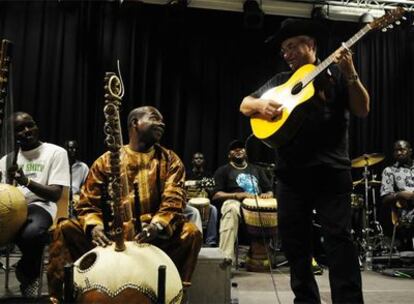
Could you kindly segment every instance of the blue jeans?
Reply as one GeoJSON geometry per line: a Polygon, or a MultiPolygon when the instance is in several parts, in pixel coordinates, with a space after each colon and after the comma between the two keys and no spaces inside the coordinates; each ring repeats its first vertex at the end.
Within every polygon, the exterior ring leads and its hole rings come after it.
{"type": "Polygon", "coordinates": [[[53,222],[51,215],[45,209],[33,204],[28,204],[28,219],[19,232],[15,242],[21,251],[22,252],[22,256],[17,266],[17,270],[25,277],[26,282],[20,282],[23,284],[27,284],[38,277],[40,274],[40,267],[44,246],[49,242],[48,230],[53,222]]]}

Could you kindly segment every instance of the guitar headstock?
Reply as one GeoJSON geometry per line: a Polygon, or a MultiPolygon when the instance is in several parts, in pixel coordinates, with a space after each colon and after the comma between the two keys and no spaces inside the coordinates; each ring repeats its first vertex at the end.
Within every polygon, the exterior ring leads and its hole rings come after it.
{"type": "Polygon", "coordinates": [[[387,11],[385,15],[381,17],[376,19],[370,23],[369,22],[369,27],[372,29],[382,29],[395,22],[402,18],[405,12],[404,8],[400,7],[397,7],[397,8],[391,11],[387,11]]]}
{"type": "MultiPolygon", "coordinates": [[[[0,47],[0,131],[4,121],[5,110],[6,104],[6,97],[8,93],[9,72],[12,53],[12,44],[10,40],[2,39],[0,47]]],[[[2,135],[0,133],[0,138],[2,135]]]]}

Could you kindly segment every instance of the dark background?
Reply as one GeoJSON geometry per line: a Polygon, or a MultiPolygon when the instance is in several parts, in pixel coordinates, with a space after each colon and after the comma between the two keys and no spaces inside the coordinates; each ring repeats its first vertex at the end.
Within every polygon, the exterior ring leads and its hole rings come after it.
{"type": "MultiPolygon", "coordinates": [[[[77,139],[81,148],[81,159],[90,165],[105,149],[103,141],[103,76],[105,71],[116,71],[116,59],[119,59],[126,92],[124,97],[121,116],[124,123],[129,110],[145,104],[156,106],[163,114],[168,127],[161,144],[176,151],[188,166],[192,155],[196,151],[204,152],[210,172],[226,162],[228,142],[236,138],[245,140],[250,134],[249,120],[240,114],[238,108],[243,97],[254,90],[275,73],[287,69],[276,48],[264,43],[265,39],[276,31],[284,17],[266,16],[262,29],[249,29],[244,26],[242,13],[191,9],[182,9],[165,6],[124,2],[121,6],[118,2],[82,1],[0,1],[0,36],[14,42],[13,71],[13,108],[31,113],[39,125],[42,140],[62,145],[69,138],[77,139]]],[[[350,154],[352,159],[365,153],[381,152],[386,155],[385,161],[370,168],[379,176],[382,168],[392,162],[392,143],[399,138],[413,141],[414,61],[414,34],[409,26],[399,26],[386,33],[372,32],[354,47],[356,67],[371,96],[371,113],[367,119],[352,119],[350,133],[350,154]]],[[[358,30],[359,24],[330,21],[323,35],[320,56],[322,60],[358,30]]],[[[252,140],[249,153],[252,161],[273,162],[273,152],[258,141],[252,140]]],[[[353,169],[354,180],[361,178],[362,169],[353,169]]]]}

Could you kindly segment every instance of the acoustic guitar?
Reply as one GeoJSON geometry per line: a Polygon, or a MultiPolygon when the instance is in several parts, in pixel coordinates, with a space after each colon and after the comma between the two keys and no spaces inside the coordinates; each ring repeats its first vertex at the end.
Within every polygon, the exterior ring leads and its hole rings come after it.
{"type": "Polygon", "coordinates": [[[255,117],[251,117],[250,121],[253,133],[259,139],[272,148],[277,148],[289,142],[295,135],[301,125],[305,114],[302,108],[305,103],[311,99],[315,92],[313,80],[330,65],[334,62],[336,52],[348,49],[370,31],[376,29],[381,29],[398,20],[402,17],[405,11],[402,7],[398,7],[381,17],[366,25],[347,41],[345,42],[327,58],[317,66],[311,64],[307,64],[295,71],[288,81],[283,84],[270,89],[261,96],[262,99],[271,99],[283,104],[283,110],[280,115],[271,121],[255,117]]]}

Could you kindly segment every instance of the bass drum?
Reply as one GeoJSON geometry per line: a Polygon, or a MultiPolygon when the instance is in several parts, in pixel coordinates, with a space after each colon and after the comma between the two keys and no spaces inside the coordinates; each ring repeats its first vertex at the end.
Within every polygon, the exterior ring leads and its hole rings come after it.
{"type": "Polygon", "coordinates": [[[168,255],[157,247],[149,244],[139,244],[135,242],[125,242],[126,249],[123,251],[115,251],[115,244],[105,247],[97,247],[91,250],[78,259],[74,264],[74,283],[77,294],[77,302],[82,303],[138,303],[142,304],[157,303],[158,268],[162,265],[166,265],[165,303],[180,303],[183,294],[181,278],[175,265],[168,255]]]}
{"type": "Polygon", "coordinates": [[[13,241],[15,236],[25,222],[27,218],[27,204],[24,195],[16,187],[6,184],[0,184],[0,246],[4,246],[13,241]]]}

